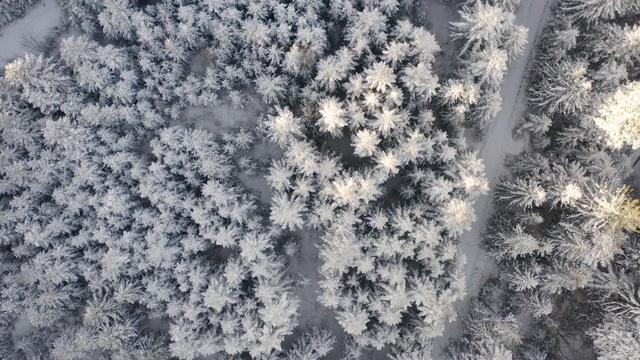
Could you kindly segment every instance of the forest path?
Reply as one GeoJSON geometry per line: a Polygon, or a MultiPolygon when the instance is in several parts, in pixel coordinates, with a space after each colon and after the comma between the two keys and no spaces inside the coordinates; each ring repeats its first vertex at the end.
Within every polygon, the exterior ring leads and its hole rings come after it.
{"type": "Polygon", "coordinates": [[[0,68],[2,68],[10,61],[14,58],[24,55],[28,50],[24,44],[23,38],[31,35],[34,39],[41,40],[46,36],[50,29],[58,24],[61,14],[61,9],[55,0],[43,0],[25,13],[25,16],[10,23],[0,29],[0,68]]]}
{"type": "MultiPolygon", "coordinates": [[[[503,164],[507,155],[521,153],[527,146],[525,139],[513,139],[512,130],[524,115],[526,110],[526,91],[528,70],[534,59],[537,42],[548,22],[553,8],[557,0],[523,0],[516,12],[516,24],[523,25],[529,29],[527,45],[522,55],[513,60],[505,77],[501,92],[503,102],[501,110],[490,126],[484,139],[478,141],[468,138],[470,147],[478,152],[484,163],[486,174],[492,190],[502,175],[507,175],[508,171],[503,164]]],[[[434,340],[433,359],[442,359],[442,348],[450,338],[458,338],[461,334],[460,317],[466,314],[471,299],[477,295],[484,282],[497,272],[495,265],[481,248],[481,237],[486,228],[487,222],[494,212],[493,193],[479,197],[473,205],[477,219],[471,230],[462,234],[459,239],[460,249],[467,259],[465,274],[467,289],[467,296],[456,304],[458,320],[447,325],[442,336],[434,340]]]]}

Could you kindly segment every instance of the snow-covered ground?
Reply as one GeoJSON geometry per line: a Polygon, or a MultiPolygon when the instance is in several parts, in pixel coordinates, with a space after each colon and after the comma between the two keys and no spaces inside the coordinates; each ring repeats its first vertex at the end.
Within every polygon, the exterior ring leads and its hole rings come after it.
{"type": "Polygon", "coordinates": [[[320,244],[320,233],[307,229],[295,233],[299,240],[300,251],[294,257],[290,259],[288,274],[293,277],[296,282],[294,285],[294,293],[300,299],[299,316],[299,330],[305,330],[314,327],[331,331],[336,338],[333,351],[330,352],[326,359],[336,359],[341,358],[344,353],[344,345],[345,335],[344,331],[337,321],[334,310],[322,306],[317,300],[321,290],[318,282],[320,278],[318,271],[321,264],[319,257],[319,250],[316,246],[320,244]],[[301,279],[306,279],[308,284],[300,283],[301,279]]]}
{"type": "MultiPolygon", "coordinates": [[[[518,154],[526,148],[526,141],[522,139],[514,139],[511,131],[524,114],[526,107],[526,77],[529,67],[535,56],[536,41],[540,36],[550,17],[552,8],[557,0],[523,0],[516,14],[516,23],[525,26],[529,29],[528,42],[524,54],[513,61],[507,74],[501,92],[503,101],[501,110],[488,129],[486,137],[479,142],[469,138],[470,147],[478,151],[485,165],[485,171],[491,187],[495,186],[501,175],[507,175],[508,171],[504,166],[504,161],[507,154],[518,154]]],[[[485,230],[487,221],[493,213],[493,195],[489,194],[477,198],[475,205],[475,212],[477,219],[472,229],[464,233],[459,239],[461,250],[467,258],[466,274],[467,294],[466,298],[457,304],[458,315],[463,315],[467,310],[470,298],[477,295],[482,284],[496,271],[496,267],[488,258],[480,246],[482,234],[485,230]]],[[[460,334],[460,321],[448,324],[443,335],[434,342],[434,359],[441,359],[441,349],[446,343],[449,338],[457,338],[460,334]]]]}
{"type": "Polygon", "coordinates": [[[24,17],[17,20],[0,29],[0,68],[7,64],[11,60],[26,53],[29,50],[25,47],[23,39],[29,36],[40,40],[47,36],[49,31],[59,23],[61,11],[55,0],[43,0],[42,2],[35,5],[32,9],[28,10],[24,17]]]}
{"type": "Polygon", "coordinates": [[[434,35],[441,49],[437,55],[433,67],[434,72],[442,79],[446,78],[457,65],[456,59],[457,53],[457,49],[450,37],[449,23],[453,21],[459,21],[460,17],[455,7],[451,4],[447,4],[443,3],[438,0],[426,0],[427,21],[426,26],[429,32],[434,35]]]}

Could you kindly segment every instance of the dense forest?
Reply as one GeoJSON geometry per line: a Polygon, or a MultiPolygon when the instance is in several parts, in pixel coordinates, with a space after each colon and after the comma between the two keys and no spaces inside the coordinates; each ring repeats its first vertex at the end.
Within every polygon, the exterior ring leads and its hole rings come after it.
{"type": "MultiPolygon", "coordinates": [[[[640,3],[634,0],[553,0],[551,17],[534,43],[527,43],[531,30],[518,23],[517,10],[535,0],[434,1],[430,0],[146,0],[56,0],[63,16],[57,29],[40,41],[29,41],[29,52],[8,62],[0,74],[0,359],[398,359],[640,359],[640,213],[638,160],[640,144],[640,3]],[[527,143],[527,151],[506,158],[508,174],[492,187],[477,147],[502,109],[505,77],[514,61],[529,58],[525,111],[512,134],[527,143]],[[498,269],[477,294],[468,292],[467,259],[458,240],[471,229],[478,215],[477,200],[489,193],[496,209],[478,242],[498,269]],[[433,342],[461,318],[462,335],[452,337],[439,356],[433,342]],[[427,14],[433,8],[449,10],[453,21],[442,23],[427,14]],[[471,297],[470,308],[462,313],[455,307],[471,297]],[[435,33],[451,39],[440,43],[435,33]]],[[[39,2],[27,0],[0,0],[0,27],[18,20],[39,2]]]]}
{"type": "Polygon", "coordinates": [[[485,284],[465,323],[465,336],[448,348],[450,359],[502,358],[543,359],[639,359],[640,347],[640,293],[638,289],[640,209],[638,172],[632,169],[638,158],[640,118],[640,3],[633,1],[587,1],[572,0],[560,2],[541,38],[527,91],[528,111],[513,132],[515,136],[528,136],[531,145],[528,151],[508,159],[507,165],[512,175],[500,181],[494,192],[494,200],[498,209],[489,223],[483,241],[487,253],[499,266],[499,276],[485,284]]]}

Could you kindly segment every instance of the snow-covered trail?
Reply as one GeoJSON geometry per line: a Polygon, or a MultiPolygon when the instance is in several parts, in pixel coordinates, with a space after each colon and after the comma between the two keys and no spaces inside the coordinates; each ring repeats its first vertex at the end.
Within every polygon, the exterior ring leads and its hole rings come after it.
{"type": "Polygon", "coordinates": [[[0,68],[14,58],[24,54],[28,51],[23,44],[23,36],[32,36],[37,39],[42,39],[46,36],[50,29],[58,24],[61,14],[61,10],[55,0],[43,0],[27,11],[24,17],[16,20],[0,29],[0,68]]]}
{"type": "MultiPolygon", "coordinates": [[[[486,137],[478,142],[468,139],[471,148],[477,150],[485,165],[485,171],[492,190],[500,177],[508,173],[504,166],[506,155],[519,153],[526,148],[526,142],[521,139],[513,139],[512,134],[513,128],[522,117],[526,109],[526,90],[527,82],[526,77],[529,66],[534,58],[538,40],[550,17],[552,8],[557,0],[523,0],[516,12],[516,23],[529,29],[527,45],[524,54],[515,59],[510,65],[509,70],[505,77],[501,91],[502,99],[502,109],[489,127],[486,137]]],[[[467,295],[463,301],[459,301],[456,309],[459,316],[465,314],[468,307],[470,298],[477,295],[481,286],[496,270],[495,264],[489,260],[480,246],[481,236],[486,229],[486,225],[494,210],[491,193],[478,198],[474,206],[477,219],[471,230],[464,233],[459,239],[460,249],[467,259],[465,275],[467,287],[467,295]]],[[[441,359],[441,349],[446,343],[449,338],[454,338],[460,335],[460,323],[456,322],[448,324],[443,335],[434,342],[434,359],[441,359]]]]}

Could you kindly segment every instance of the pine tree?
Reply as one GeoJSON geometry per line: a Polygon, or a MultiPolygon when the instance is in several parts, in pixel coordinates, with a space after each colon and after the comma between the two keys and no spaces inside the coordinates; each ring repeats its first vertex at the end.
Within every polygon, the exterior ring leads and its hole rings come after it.
{"type": "Polygon", "coordinates": [[[133,35],[133,24],[131,20],[131,14],[133,11],[128,2],[123,0],[108,0],[104,2],[104,8],[98,16],[98,20],[103,29],[104,33],[109,37],[117,39],[118,38],[131,39],[133,35]]]}
{"type": "Polygon", "coordinates": [[[587,219],[587,223],[595,228],[603,228],[613,232],[621,230],[632,232],[636,232],[640,230],[639,226],[640,222],[640,200],[636,199],[631,196],[631,189],[627,186],[623,186],[615,190],[601,186],[596,186],[584,200],[579,203],[579,212],[587,219]]]}
{"type": "Polygon", "coordinates": [[[504,75],[507,70],[507,66],[508,56],[506,51],[490,47],[473,53],[468,60],[468,68],[471,76],[477,79],[476,83],[481,87],[487,87],[493,90],[497,90],[502,83],[504,75]]]}
{"type": "Polygon", "coordinates": [[[24,15],[26,11],[37,2],[34,0],[9,0],[1,3],[0,6],[0,23],[0,27],[3,27],[18,18],[24,15]]]}
{"type": "Polygon", "coordinates": [[[461,53],[465,53],[470,49],[472,53],[478,51],[492,44],[496,46],[499,42],[506,24],[513,22],[514,15],[501,7],[488,4],[480,0],[477,0],[471,4],[466,5],[459,11],[462,21],[450,23],[452,36],[453,39],[464,41],[461,53]]]}
{"type": "Polygon", "coordinates": [[[296,341],[291,349],[286,352],[287,359],[296,360],[319,360],[323,358],[331,351],[336,340],[334,336],[327,330],[320,330],[314,327],[311,331],[307,331],[296,338],[296,341]]]}
{"type": "Polygon", "coordinates": [[[450,234],[454,236],[458,235],[465,231],[470,230],[476,219],[473,209],[472,203],[459,199],[453,198],[443,206],[440,215],[440,220],[444,226],[448,229],[450,234]]]}
{"type": "Polygon", "coordinates": [[[272,199],[272,206],[270,218],[274,223],[286,229],[287,228],[293,231],[304,226],[304,222],[303,217],[306,211],[306,207],[301,198],[294,196],[290,198],[285,194],[277,192],[272,199]]]}
{"type": "Polygon", "coordinates": [[[497,260],[515,259],[528,257],[537,253],[544,253],[545,249],[540,241],[534,236],[528,233],[524,227],[519,224],[513,225],[506,221],[498,219],[492,219],[487,228],[487,232],[483,241],[487,246],[488,255],[497,260]]]}
{"type": "Polygon", "coordinates": [[[557,64],[543,64],[540,68],[540,72],[542,79],[539,83],[534,83],[528,100],[544,111],[548,114],[559,112],[566,114],[582,111],[588,104],[591,98],[593,83],[587,76],[587,66],[584,62],[563,61],[557,64]]]}
{"type": "Polygon", "coordinates": [[[604,322],[589,334],[594,338],[594,345],[598,353],[600,359],[612,360],[637,359],[640,349],[640,335],[638,328],[637,318],[625,318],[614,315],[610,315],[605,318],[604,322]]]}
{"type": "Polygon", "coordinates": [[[499,91],[495,90],[489,90],[482,94],[478,102],[472,106],[467,120],[477,131],[481,133],[485,132],[488,126],[503,108],[501,107],[502,101],[502,97],[499,91]]]}
{"type": "Polygon", "coordinates": [[[350,50],[343,47],[336,55],[332,55],[322,59],[319,61],[317,66],[318,72],[315,78],[316,82],[330,91],[334,91],[340,82],[347,78],[350,69],[352,69],[354,64],[350,50]]]}
{"type": "Polygon", "coordinates": [[[572,16],[591,22],[594,22],[600,19],[610,20],[620,16],[623,16],[640,13],[640,6],[636,1],[632,0],[569,0],[562,3],[561,9],[572,16]]]}
{"type": "Polygon", "coordinates": [[[515,136],[522,136],[525,131],[529,131],[534,134],[542,134],[546,133],[552,124],[552,120],[546,115],[527,114],[527,116],[523,117],[519,124],[514,128],[513,132],[515,136]]]}
{"type": "Polygon", "coordinates": [[[65,73],[64,68],[50,58],[45,58],[41,55],[35,56],[28,53],[24,58],[20,58],[10,63],[5,66],[5,78],[9,84],[19,87],[21,90],[21,96],[44,113],[51,113],[60,109],[66,112],[72,112],[77,111],[77,103],[81,99],[73,97],[77,96],[70,77],[65,73]]]}
{"type": "Polygon", "coordinates": [[[634,149],[640,148],[640,107],[640,82],[630,82],[629,84],[622,86],[613,94],[606,99],[600,107],[594,121],[597,127],[603,130],[607,136],[607,141],[610,146],[616,149],[621,149],[624,145],[629,145],[634,149]]]}
{"type": "Polygon", "coordinates": [[[352,307],[348,308],[343,311],[339,311],[337,319],[340,324],[343,328],[347,334],[354,335],[359,335],[365,331],[367,327],[367,323],[369,322],[369,315],[367,311],[357,306],[352,307]]]}
{"type": "Polygon", "coordinates": [[[274,76],[262,75],[256,79],[257,92],[262,95],[263,99],[266,103],[271,103],[275,102],[280,98],[286,95],[285,87],[286,81],[282,76],[274,76]]]}
{"type": "Polygon", "coordinates": [[[547,193],[536,181],[519,178],[512,182],[503,179],[496,187],[496,203],[510,207],[521,207],[525,209],[528,209],[541,206],[547,200],[547,193]]]}
{"type": "MultiPolygon", "coordinates": [[[[503,47],[508,54],[510,59],[523,55],[527,42],[527,38],[529,33],[528,29],[522,26],[518,26],[511,30],[507,31],[504,38],[503,43],[503,47]]],[[[508,1],[512,0],[505,0],[508,1]]]]}
{"type": "Polygon", "coordinates": [[[318,122],[321,129],[335,136],[340,135],[343,127],[347,125],[345,117],[345,112],[340,103],[335,99],[328,99],[322,102],[320,112],[321,117],[318,122]]]}
{"type": "Polygon", "coordinates": [[[490,0],[491,3],[495,5],[499,5],[507,10],[512,12],[517,8],[521,1],[519,0],[490,0]]]}

